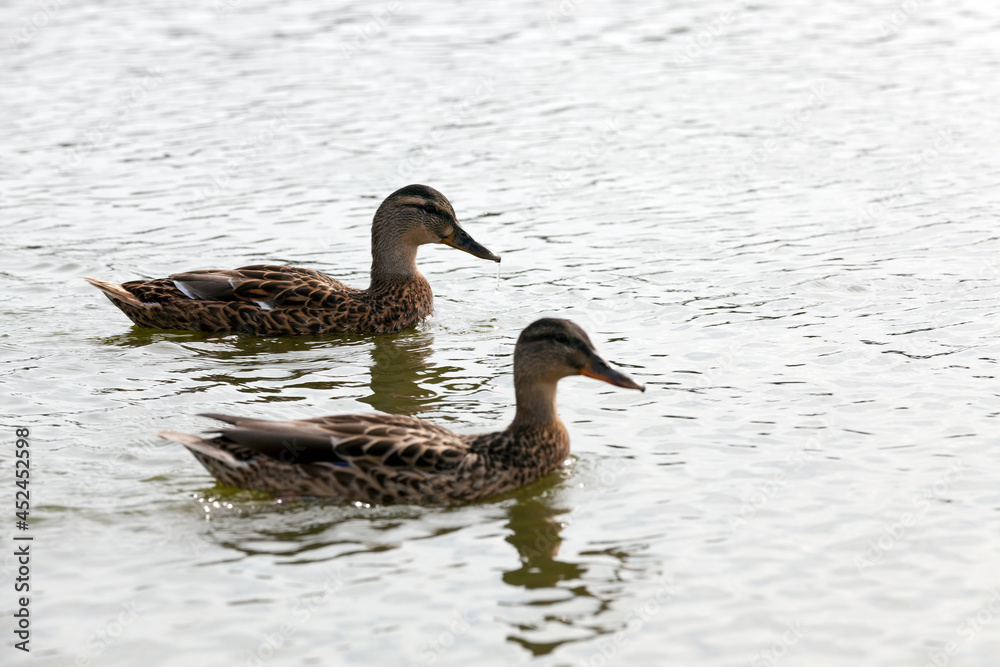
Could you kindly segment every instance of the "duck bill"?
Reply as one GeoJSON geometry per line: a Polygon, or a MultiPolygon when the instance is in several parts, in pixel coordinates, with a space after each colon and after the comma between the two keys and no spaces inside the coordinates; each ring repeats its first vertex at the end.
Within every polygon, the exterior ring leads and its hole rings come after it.
{"type": "Polygon", "coordinates": [[[603,381],[616,386],[645,391],[645,387],[637,383],[625,374],[613,369],[600,357],[595,354],[591,356],[585,365],[580,371],[580,374],[589,377],[603,381]]]}
{"type": "Polygon", "coordinates": [[[452,247],[466,252],[478,258],[501,262],[500,257],[495,254],[487,248],[476,241],[462,228],[455,223],[453,232],[449,235],[441,239],[441,242],[452,247]]]}

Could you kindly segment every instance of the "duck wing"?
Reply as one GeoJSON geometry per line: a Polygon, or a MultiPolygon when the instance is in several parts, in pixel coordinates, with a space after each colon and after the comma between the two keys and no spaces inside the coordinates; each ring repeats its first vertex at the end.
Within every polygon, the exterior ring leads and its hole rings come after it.
{"type": "Polygon", "coordinates": [[[171,275],[168,279],[188,298],[211,301],[241,301],[255,304],[266,309],[282,307],[319,308],[330,307],[342,301],[346,294],[358,291],[322,273],[304,268],[277,265],[253,265],[231,270],[196,270],[171,275]]]}
{"type": "Polygon", "coordinates": [[[469,453],[465,438],[437,425],[417,418],[395,415],[364,414],[360,415],[340,415],[303,420],[281,421],[257,420],[219,414],[203,414],[203,416],[227,422],[232,428],[221,428],[216,431],[222,439],[285,463],[296,464],[327,463],[366,472],[376,469],[388,471],[441,472],[455,468],[469,453]]]}

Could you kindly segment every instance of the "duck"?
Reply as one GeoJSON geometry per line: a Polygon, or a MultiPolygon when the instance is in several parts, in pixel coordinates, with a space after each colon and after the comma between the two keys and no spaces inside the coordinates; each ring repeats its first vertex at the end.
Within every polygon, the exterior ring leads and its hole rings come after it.
{"type": "Polygon", "coordinates": [[[283,497],[314,497],[369,504],[451,505],[481,500],[509,492],[552,473],[565,463],[570,451],[570,436],[557,411],[556,390],[559,379],[579,374],[621,387],[645,391],[644,387],[600,357],[583,329],[569,320],[543,317],[526,327],[518,337],[513,354],[516,411],[512,422],[505,430],[475,435],[459,434],[430,421],[410,416],[386,414],[345,414],[297,420],[274,421],[211,413],[199,415],[226,423],[202,437],[164,430],[157,435],[184,445],[218,482],[227,486],[266,492],[283,497]]]}
{"type": "Polygon", "coordinates": [[[416,184],[397,189],[384,200],[373,217],[371,240],[372,263],[369,288],[353,288],[325,274],[306,268],[268,264],[246,266],[232,270],[195,270],[174,274],[162,279],[138,280],[119,284],[87,277],[82,278],[104,293],[135,325],[152,328],[244,333],[265,336],[301,335],[350,332],[367,333],[392,333],[415,326],[433,313],[433,293],[428,282],[415,266],[418,246],[440,242],[479,258],[500,262],[500,257],[473,239],[459,224],[452,205],[444,195],[429,186],[416,184]]]}

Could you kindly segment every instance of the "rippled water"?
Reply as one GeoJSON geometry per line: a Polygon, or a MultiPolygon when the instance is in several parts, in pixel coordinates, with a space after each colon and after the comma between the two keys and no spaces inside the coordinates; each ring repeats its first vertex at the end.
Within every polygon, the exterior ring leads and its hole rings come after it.
{"type": "MultiPolygon", "coordinates": [[[[994,665],[1000,652],[998,357],[997,107],[998,9],[988,3],[656,3],[517,0],[494,6],[401,1],[378,5],[220,0],[213,3],[17,2],[0,7],[2,43],[2,321],[3,442],[12,443],[15,424],[32,429],[32,665],[331,665],[412,664],[663,665],[994,665]],[[218,488],[188,452],[153,435],[160,428],[194,432],[209,426],[195,412],[228,411],[278,419],[372,410],[425,416],[467,433],[502,428],[512,415],[511,351],[519,330],[542,314],[571,317],[590,331],[601,353],[650,387],[641,395],[580,378],[562,382],[559,401],[575,452],[565,471],[508,498],[450,509],[369,508],[271,498],[218,488]],[[436,317],[401,335],[270,339],[136,329],[79,275],[121,280],[268,261],[309,265],[358,285],[366,283],[370,218],[383,196],[412,181],[444,191],[473,236],[503,256],[498,288],[493,265],[443,247],[422,248],[419,265],[436,291],[436,317]]],[[[11,644],[14,562],[0,558],[3,664],[28,662],[11,644]]],[[[13,446],[2,449],[3,487],[13,489],[13,446]]],[[[13,515],[0,532],[8,555],[13,515]]]]}

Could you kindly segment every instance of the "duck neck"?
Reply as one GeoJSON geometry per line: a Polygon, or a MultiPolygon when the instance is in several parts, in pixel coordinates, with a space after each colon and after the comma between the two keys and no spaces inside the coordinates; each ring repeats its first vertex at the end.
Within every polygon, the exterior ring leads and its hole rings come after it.
{"type": "Polygon", "coordinates": [[[520,429],[538,427],[545,427],[556,424],[561,425],[556,406],[556,387],[557,381],[549,381],[537,380],[530,382],[515,382],[516,412],[511,428],[520,429]]]}
{"type": "Polygon", "coordinates": [[[402,239],[393,237],[373,228],[372,239],[372,255],[371,276],[372,286],[386,282],[396,282],[419,275],[416,264],[418,246],[404,243],[402,239]]]}
{"type": "Polygon", "coordinates": [[[517,453],[510,458],[516,461],[518,466],[536,470],[541,475],[547,474],[561,465],[569,455],[569,435],[559,417],[556,408],[556,382],[534,382],[516,387],[517,408],[514,420],[505,432],[506,438],[517,453]]]}

